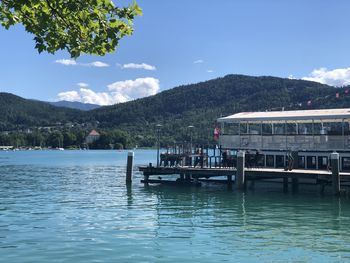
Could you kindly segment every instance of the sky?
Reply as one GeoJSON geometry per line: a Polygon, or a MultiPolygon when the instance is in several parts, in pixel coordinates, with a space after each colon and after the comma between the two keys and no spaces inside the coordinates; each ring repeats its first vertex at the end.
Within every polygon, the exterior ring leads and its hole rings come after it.
{"type": "MultiPolygon", "coordinates": [[[[167,1],[160,0],[137,0],[143,11],[143,16],[136,18],[134,25],[135,31],[133,36],[122,39],[116,52],[103,57],[83,55],[74,62],[66,51],[60,51],[54,55],[37,52],[34,48],[33,36],[28,33],[19,25],[7,30],[0,28],[0,92],[9,92],[27,98],[49,101],[66,100],[106,105],[123,102],[150,95],[181,85],[199,82],[231,74],[241,74],[257,76],[265,75],[289,78],[306,79],[337,86],[350,84],[350,21],[348,13],[350,9],[350,1],[346,0],[186,0],[167,1]]],[[[132,0],[113,1],[118,5],[125,5],[132,0]]]]}

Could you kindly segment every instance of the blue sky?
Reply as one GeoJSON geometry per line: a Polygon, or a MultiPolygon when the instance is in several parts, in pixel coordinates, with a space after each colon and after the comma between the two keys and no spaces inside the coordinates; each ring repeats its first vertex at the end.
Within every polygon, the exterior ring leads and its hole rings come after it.
{"type": "MultiPolygon", "coordinates": [[[[223,76],[227,74],[268,75],[283,77],[306,78],[334,85],[350,84],[350,21],[348,13],[350,9],[350,1],[346,0],[214,0],[179,0],[175,1],[147,0],[137,0],[138,4],[143,8],[144,15],[135,20],[135,32],[133,36],[123,39],[117,52],[101,57],[84,55],[77,60],[75,65],[64,65],[65,59],[69,59],[69,53],[61,52],[54,55],[38,54],[34,47],[33,36],[25,32],[20,25],[8,30],[0,29],[1,46],[0,53],[0,91],[10,92],[24,97],[44,100],[71,99],[102,104],[110,104],[153,94],[179,85],[197,82],[223,76]],[[96,67],[104,64],[108,67],[96,67]]],[[[123,0],[121,4],[130,2],[123,0]]]]}

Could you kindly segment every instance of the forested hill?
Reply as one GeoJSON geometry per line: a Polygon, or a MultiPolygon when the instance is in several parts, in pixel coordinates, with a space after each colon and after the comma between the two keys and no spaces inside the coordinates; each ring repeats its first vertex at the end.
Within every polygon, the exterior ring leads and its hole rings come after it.
{"type": "Polygon", "coordinates": [[[251,111],[280,109],[284,106],[284,110],[293,109],[340,107],[350,107],[350,98],[342,96],[338,99],[334,96],[336,92],[344,92],[344,90],[309,81],[271,77],[255,77],[239,75],[229,75],[225,77],[190,85],[182,86],[165,91],[153,96],[122,104],[97,109],[89,112],[103,127],[119,127],[129,130],[134,133],[147,134],[147,130],[153,133],[156,122],[162,124],[163,136],[173,137],[177,140],[183,139],[184,134],[188,134],[187,125],[194,125],[197,133],[201,138],[211,137],[215,121],[219,117],[242,111],[251,111]]]}
{"type": "Polygon", "coordinates": [[[96,128],[100,130],[117,129],[125,130],[140,145],[150,145],[155,139],[155,124],[163,124],[162,131],[163,140],[169,141],[188,139],[188,125],[194,125],[196,137],[205,140],[212,137],[213,128],[218,117],[227,115],[242,111],[256,111],[292,109],[332,108],[350,107],[350,96],[348,87],[337,88],[310,81],[272,77],[255,77],[239,75],[227,75],[227,76],[195,84],[182,86],[164,91],[156,95],[121,104],[99,108],[85,112],[77,110],[55,107],[42,102],[26,100],[8,93],[0,93],[0,130],[10,130],[19,126],[44,126],[59,122],[64,124],[68,122],[81,123],[99,124],[96,128]]]}
{"type": "Polygon", "coordinates": [[[54,106],[61,107],[69,108],[73,109],[77,109],[81,110],[86,111],[102,107],[99,105],[88,103],[74,102],[68,101],[62,100],[64,101],[48,102],[48,103],[54,106]]]}
{"type": "Polygon", "coordinates": [[[30,127],[47,126],[57,125],[71,121],[81,122],[84,118],[81,111],[52,106],[50,104],[43,102],[25,99],[9,93],[0,93],[0,131],[5,131],[30,127]]]}

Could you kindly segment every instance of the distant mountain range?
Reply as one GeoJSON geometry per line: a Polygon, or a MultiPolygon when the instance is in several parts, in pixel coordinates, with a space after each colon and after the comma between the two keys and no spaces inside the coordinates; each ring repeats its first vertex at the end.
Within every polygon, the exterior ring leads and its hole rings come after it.
{"type": "Polygon", "coordinates": [[[47,102],[50,104],[59,107],[64,107],[73,109],[77,109],[85,111],[87,111],[101,107],[102,106],[94,104],[77,102],[66,101],[62,100],[64,101],[51,102],[47,102]]]}
{"type": "Polygon", "coordinates": [[[139,140],[147,140],[155,137],[155,124],[162,124],[162,138],[170,142],[188,139],[188,125],[195,125],[194,136],[202,138],[212,138],[212,131],[217,118],[223,116],[243,111],[254,111],[303,109],[320,108],[335,108],[350,107],[350,96],[348,87],[338,88],[314,82],[292,79],[272,77],[256,77],[240,75],[226,75],[228,76],[194,84],[181,86],[161,92],[153,96],[115,105],[101,107],[85,111],[63,107],[58,107],[42,102],[27,100],[9,93],[0,93],[0,130],[9,130],[24,127],[44,126],[56,123],[98,123],[98,129],[122,129],[139,140]]]}

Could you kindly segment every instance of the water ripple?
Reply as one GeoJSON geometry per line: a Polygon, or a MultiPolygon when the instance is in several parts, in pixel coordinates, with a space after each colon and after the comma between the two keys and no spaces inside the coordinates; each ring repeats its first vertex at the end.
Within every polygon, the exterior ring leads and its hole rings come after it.
{"type": "MultiPolygon", "coordinates": [[[[220,261],[255,262],[345,262],[350,260],[350,206],[347,199],[324,198],[314,194],[283,194],[276,190],[269,190],[265,192],[249,192],[245,194],[227,191],[225,186],[217,186],[198,188],[179,188],[163,186],[153,186],[145,187],[139,183],[141,176],[137,171],[132,187],[125,187],[125,154],[120,161],[110,161],[109,165],[99,160],[92,161],[88,165],[81,165],[80,155],[69,153],[70,158],[77,158],[76,163],[70,159],[62,167],[49,160],[52,165],[26,164],[1,164],[0,169],[0,262],[104,262],[108,261],[129,262],[170,262],[189,261],[212,262],[220,261]]],[[[142,163],[150,162],[147,154],[142,163]]],[[[104,161],[107,156],[101,154],[104,161]]],[[[58,163],[62,159],[55,157],[58,163]]],[[[8,163],[15,162],[9,158],[8,163]]]]}

